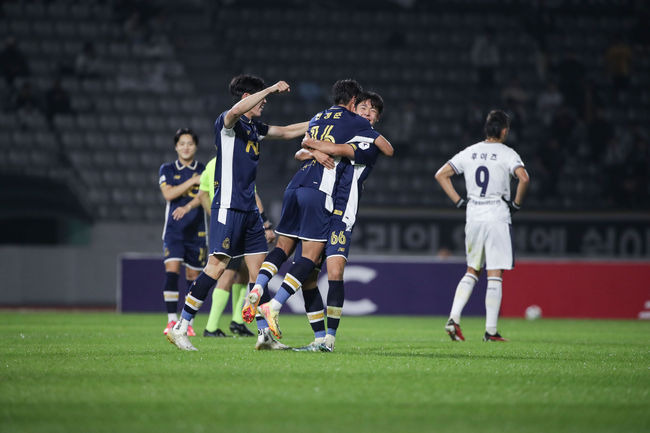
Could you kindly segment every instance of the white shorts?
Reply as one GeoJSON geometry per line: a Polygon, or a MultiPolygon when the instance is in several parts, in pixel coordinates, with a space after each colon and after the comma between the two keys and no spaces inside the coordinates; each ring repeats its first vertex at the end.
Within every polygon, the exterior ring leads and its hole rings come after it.
{"type": "Polygon", "coordinates": [[[467,222],[465,228],[466,241],[465,239],[467,262],[467,266],[480,271],[485,263],[486,270],[509,270],[514,268],[514,251],[512,242],[511,225],[505,222],[467,222]]]}

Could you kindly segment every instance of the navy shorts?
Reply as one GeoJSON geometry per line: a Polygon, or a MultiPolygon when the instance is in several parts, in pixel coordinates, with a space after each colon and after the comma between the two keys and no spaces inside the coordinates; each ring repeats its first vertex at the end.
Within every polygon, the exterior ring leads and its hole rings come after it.
{"type": "Polygon", "coordinates": [[[212,209],[209,236],[210,254],[221,254],[232,258],[244,255],[267,253],[267,245],[261,216],[257,210],[251,211],[242,211],[231,209],[212,209]]]}
{"type": "Polygon", "coordinates": [[[277,234],[309,241],[327,242],[329,234],[329,221],[331,214],[325,207],[325,203],[327,195],[318,189],[306,187],[300,187],[298,188],[285,190],[282,209],[282,215],[276,229],[277,234]]]}
{"type": "Polygon", "coordinates": [[[205,238],[202,237],[197,240],[190,241],[179,239],[165,239],[163,242],[163,246],[164,262],[173,261],[181,261],[188,268],[196,270],[201,270],[206,266],[207,252],[207,247],[205,243],[205,238]]]}
{"type": "Polygon", "coordinates": [[[339,216],[332,216],[330,219],[330,236],[325,249],[325,255],[327,258],[335,256],[343,256],[347,262],[351,243],[352,231],[346,231],[346,225],[339,216]]]}

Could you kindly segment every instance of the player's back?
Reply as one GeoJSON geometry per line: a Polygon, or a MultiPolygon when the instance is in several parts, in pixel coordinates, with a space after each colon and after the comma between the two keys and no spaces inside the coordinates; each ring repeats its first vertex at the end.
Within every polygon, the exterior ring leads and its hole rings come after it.
{"type": "Polygon", "coordinates": [[[516,168],[524,165],[519,156],[514,150],[502,143],[483,141],[466,148],[451,159],[449,163],[457,174],[464,173],[468,199],[467,214],[467,221],[510,221],[510,214],[507,206],[502,198],[510,199],[510,177],[513,176],[516,168]]]}
{"type": "MultiPolygon", "coordinates": [[[[313,116],[309,123],[308,132],[312,138],[335,143],[345,143],[353,141],[358,135],[369,136],[376,134],[367,120],[341,106],[333,106],[313,116]]],[[[326,169],[314,160],[309,160],[304,163],[289,184],[288,188],[307,187],[319,189],[331,196],[336,182],[337,176],[341,169],[339,165],[340,157],[335,160],[336,169],[326,169]]]]}

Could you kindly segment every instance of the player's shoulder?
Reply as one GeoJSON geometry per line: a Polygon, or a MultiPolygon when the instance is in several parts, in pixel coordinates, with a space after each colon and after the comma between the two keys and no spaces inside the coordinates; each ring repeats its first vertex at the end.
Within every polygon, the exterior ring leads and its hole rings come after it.
{"type": "Polygon", "coordinates": [[[219,114],[216,119],[214,124],[215,128],[222,128],[224,124],[225,120],[225,117],[229,110],[227,110],[219,114]]]}
{"type": "Polygon", "coordinates": [[[168,162],[161,164],[160,169],[158,170],[162,171],[173,170],[175,162],[175,161],[173,162],[168,162]]]}
{"type": "Polygon", "coordinates": [[[213,157],[213,158],[209,160],[207,164],[205,165],[205,169],[214,169],[214,168],[216,165],[216,157],[213,157]]]}

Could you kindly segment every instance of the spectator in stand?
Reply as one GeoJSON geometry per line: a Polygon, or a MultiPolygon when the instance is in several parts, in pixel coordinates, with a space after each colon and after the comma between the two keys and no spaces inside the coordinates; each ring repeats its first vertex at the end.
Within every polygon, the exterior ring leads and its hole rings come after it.
{"type": "Polygon", "coordinates": [[[51,122],[53,118],[56,114],[67,113],[72,113],[70,98],[66,91],[62,87],[60,78],[57,78],[50,89],[46,93],[46,114],[49,121],[51,122]]]}
{"type": "Polygon", "coordinates": [[[100,64],[96,52],[94,44],[90,42],[86,42],[83,46],[82,51],[77,56],[75,62],[75,73],[77,77],[82,79],[87,78],[96,78],[100,76],[100,64]]]}
{"type": "Polygon", "coordinates": [[[546,89],[540,93],[537,99],[537,109],[538,115],[544,125],[548,127],[551,123],[556,111],[563,103],[563,96],[558,90],[556,83],[549,81],[547,84],[546,89]]]}
{"type": "Polygon", "coordinates": [[[498,47],[493,38],[494,29],[486,28],[483,33],[475,38],[470,53],[470,59],[476,70],[478,75],[478,88],[485,90],[494,85],[495,81],[494,73],[499,64],[500,57],[498,47]]]}
{"type": "Polygon", "coordinates": [[[15,78],[20,77],[29,77],[29,67],[25,56],[18,47],[14,37],[10,36],[5,41],[4,49],[0,53],[0,66],[1,64],[3,74],[8,85],[13,86],[15,78]]]}
{"type": "Polygon", "coordinates": [[[596,162],[601,160],[607,151],[607,145],[614,135],[614,129],[611,123],[607,119],[603,110],[601,109],[597,109],[593,118],[587,125],[587,136],[592,160],[596,162]]]}
{"type": "Polygon", "coordinates": [[[612,84],[616,93],[619,94],[624,91],[629,87],[629,78],[631,69],[631,65],[633,57],[633,51],[621,35],[618,35],[606,50],[605,55],[605,63],[608,74],[612,80],[612,84]]]}

